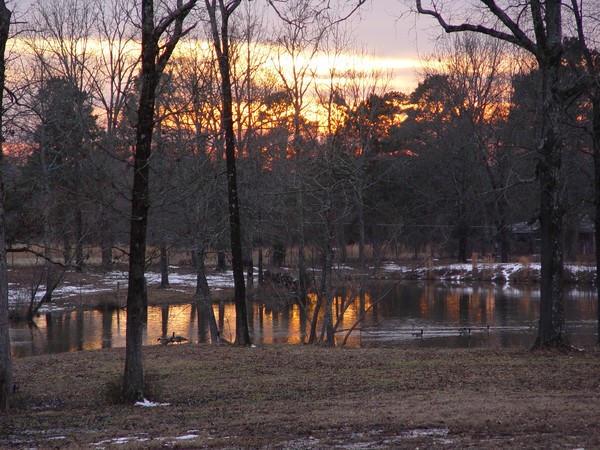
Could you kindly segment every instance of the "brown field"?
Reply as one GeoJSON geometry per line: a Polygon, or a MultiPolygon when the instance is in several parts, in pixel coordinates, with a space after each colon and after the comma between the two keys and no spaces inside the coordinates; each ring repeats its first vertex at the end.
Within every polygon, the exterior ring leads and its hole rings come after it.
{"type": "Polygon", "coordinates": [[[469,350],[334,349],[305,346],[269,346],[253,348],[183,344],[144,347],[146,375],[152,400],[170,404],[147,408],[115,403],[125,352],[120,349],[30,357],[14,361],[14,376],[20,387],[10,415],[0,417],[0,448],[257,448],[274,449],[371,448],[600,448],[600,352],[595,349],[581,353],[533,352],[522,350],[469,350]]]}

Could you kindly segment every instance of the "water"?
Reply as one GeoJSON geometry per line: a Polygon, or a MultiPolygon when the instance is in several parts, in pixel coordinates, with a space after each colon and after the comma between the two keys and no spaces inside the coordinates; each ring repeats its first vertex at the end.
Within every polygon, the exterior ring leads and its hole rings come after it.
{"type": "MultiPolygon", "coordinates": [[[[413,347],[530,347],[537,336],[536,326],[539,316],[539,290],[534,287],[507,288],[490,285],[472,287],[417,283],[404,283],[396,284],[379,282],[373,284],[362,298],[348,289],[337,297],[334,303],[334,317],[340,317],[336,339],[340,344],[361,316],[365,318],[347,338],[346,345],[357,347],[390,346],[413,347]]],[[[12,351],[15,358],[38,354],[120,347],[125,345],[126,313],[122,311],[75,310],[49,313],[38,318],[34,328],[25,324],[12,325],[10,332],[12,351]]],[[[271,300],[251,300],[248,305],[252,341],[258,345],[281,343],[299,344],[306,339],[310,326],[308,318],[313,316],[315,299],[308,304],[308,316],[297,306],[271,300]]],[[[187,337],[193,343],[210,341],[206,318],[192,303],[149,308],[147,326],[144,333],[144,345],[158,345],[157,338],[174,333],[187,337]]],[[[594,290],[577,289],[564,291],[568,333],[572,344],[584,348],[596,345],[596,298],[594,290]]],[[[215,303],[213,309],[224,338],[232,341],[235,329],[235,309],[232,302],[215,303]]],[[[323,325],[321,320],[316,330],[321,331],[323,325]]]]}

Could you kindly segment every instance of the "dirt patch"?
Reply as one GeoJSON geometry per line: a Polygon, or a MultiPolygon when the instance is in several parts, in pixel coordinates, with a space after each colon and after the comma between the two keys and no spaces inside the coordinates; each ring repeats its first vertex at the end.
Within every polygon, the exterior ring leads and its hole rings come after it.
{"type": "Polygon", "coordinates": [[[49,447],[136,448],[180,447],[185,448],[408,448],[424,447],[457,448],[473,447],[498,448],[594,448],[600,445],[598,430],[600,423],[600,354],[596,351],[568,354],[542,353],[514,350],[481,350],[328,349],[305,346],[272,346],[246,348],[186,344],[175,346],[153,346],[144,348],[146,374],[157,401],[170,404],[156,407],[137,407],[112,403],[108,387],[118,382],[123,369],[124,349],[49,355],[14,360],[15,377],[20,386],[11,415],[0,418],[0,447],[49,447]]]}

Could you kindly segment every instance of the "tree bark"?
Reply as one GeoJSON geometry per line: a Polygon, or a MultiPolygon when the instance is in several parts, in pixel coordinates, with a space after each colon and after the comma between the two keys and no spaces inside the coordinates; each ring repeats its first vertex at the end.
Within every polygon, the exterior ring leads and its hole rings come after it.
{"type": "Polygon", "coordinates": [[[2,100],[5,82],[5,50],[9,35],[11,12],[7,7],[4,0],[0,0],[0,412],[8,412],[11,397],[13,390],[12,365],[10,346],[8,310],[8,284],[6,250],[6,234],[4,181],[3,177],[4,153],[2,149],[2,137],[3,123],[2,119],[3,105],[2,100]]]}
{"type": "Polygon", "coordinates": [[[155,26],[154,19],[154,0],[142,0],[142,17],[141,82],[136,131],[136,144],[134,154],[134,173],[131,203],[129,271],[127,301],[126,352],[122,394],[127,399],[140,399],[144,394],[144,381],[142,351],[143,328],[146,316],[146,305],[147,295],[145,275],[146,245],[149,202],[149,168],[152,146],[156,92],[162,72],[183,32],[183,21],[197,0],[191,0],[185,4],[178,0],[177,9],[164,18],[155,26]],[[174,23],[174,28],[167,42],[159,48],[159,39],[169,26],[174,23]]]}
{"type": "Polygon", "coordinates": [[[241,2],[241,0],[234,0],[226,6],[220,1],[220,32],[218,26],[216,13],[217,9],[215,2],[210,0],[205,1],[210,18],[214,45],[221,77],[221,94],[222,98],[221,127],[225,134],[225,149],[228,195],[230,233],[234,284],[234,297],[236,313],[236,335],[235,344],[240,345],[251,345],[247,316],[246,292],[243,265],[243,252],[241,234],[240,216],[236,161],[236,144],[233,119],[233,102],[230,69],[229,40],[229,17],[241,2]]]}
{"type": "Polygon", "coordinates": [[[597,339],[600,344],[600,93],[596,92],[592,99],[592,133],[593,149],[594,171],[595,178],[594,182],[595,214],[595,235],[596,257],[596,277],[597,301],[597,339]]]}
{"type": "Polygon", "coordinates": [[[563,189],[561,167],[562,163],[561,128],[560,74],[562,54],[562,39],[560,19],[560,0],[548,2],[546,13],[547,43],[544,54],[538,59],[542,75],[542,113],[544,118],[542,122],[541,141],[538,149],[541,155],[539,170],[541,192],[540,200],[541,250],[541,270],[540,291],[541,295],[539,331],[535,346],[547,347],[556,346],[563,346],[567,344],[564,311],[563,284],[563,189]]]}
{"type": "Polygon", "coordinates": [[[166,289],[170,287],[169,278],[169,272],[168,268],[169,264],[168,257],[168,249],[166,243],[161,243],[160,250],[160,259],[161,279],[160,288],[166,289]]]}
{"type": "Polygon", "coordinates": [[[143,397],[144,385],[142,346],[144,307],[146,249],[147,227],[149,204],[149,162],[151,151],[156,90],[158,82],[156,71],[156,60],[158,52],[158,43],[154,36],[154,8],[152,0],[143,0],[142,5],[142,54],[141,59],[142,67],[140,96],[137,116],[136,143],[134,155],[134,174],[132,192],[132,202],[130,230],[129,276],[128,281],[125,372],[123,383],[123,393],[126,398],[138,400],[143,397]]]}
{"type": "Polygon", "coordinates": [[[84,264],[83,237],[83,214],[80,206],[77,206],[75,211],[76,227],[76,236],[75,259],[75,264],[76,272],[81,273],[83,270],[84,264]]]}
{"type": "Polygon", "coordinates": [[[206,276],[205,263],[205,249],[202,247],[194,251],[196,264],[196,272],[197,278],[195,296],[201,298],[208,298],[210,294],[210,290],[206,276]]]}
{"type": "Polygon", "coordinates": [[[113,266],[112,257],[112,244],[103,241],[101,245],[102,262],[102,266],[103,270],[108,271],[112,270],[113,266]]]}
{"type": "Polygon", "coordinates": [[[217,344],[221,342],[220,331],[219,331],[211,301],[210,290],[206,276],[205,265],[205,250],[202,246],[194,252],[196,256],[195,258],[197,263],[196,267],[197,273],[197,278],[195,298],[199,306],[198,310],[208,321],[209,330],[212,344],[217,344]]]}
{"type": "MultiPolygon", "coordinates": [[[[332,222],[326,223],[326,240],[324,244],[323,279],[323,295],[325,299],[325,312],[324,316],[325,342],[326,346],[331,347],[335,346],[335,330],[333,324],[333,315],[332,310],[334,297],[332,284],[333,266],[334,253],[333,248],[333,244],[335,237],[332,231],[332,222]]],[[[327,212],[327,221],[331,218],[330,212],[327,212]]],[[[327,209],[331,209],[330,204],[327,209]]]]}

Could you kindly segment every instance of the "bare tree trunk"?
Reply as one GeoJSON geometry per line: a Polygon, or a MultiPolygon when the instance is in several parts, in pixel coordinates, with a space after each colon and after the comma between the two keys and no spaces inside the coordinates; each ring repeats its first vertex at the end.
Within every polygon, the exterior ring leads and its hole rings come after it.
{"type": "Polygon", "coordinates": [[[308,340],[308,344],[315,344],[316,340],[316,336],[317,334],[316,330],[318,318],[323,301],[323,292],[322,294],[317,296],[317,301],[315,305],[315,308],[313,312],[313,316],[311,319],[311,323],[308,340]]]}
{"type": "Polygon", "coordinates": [[[109,271],[113,268],[112,255],[112,245],[106,242],[101,243],[102,263],[102,267],[105,271],[109,271]]]}
{"type": "Polygon", "coordinates": [[[208,298],[210,295],[210,291],[206,275],[205,264],[205,250],[202,246],[195,251],[196,271],[197,277],[195,297],[208,298]]]}
{"type": "Polygon", "coordinates": [[[149,204],[149,168],[152,145],[156,91],[162,72],[183,32],[183,21],[197,0],[191,0],[184,5],[178,0],[177,9],[164,18],[155,27],[154,6],[153,0],[142,0],[142,47],[141,62],[142,66],[139,105],[137,114],[136,141],[134,156],[134,174],[132,192],[132,204],[130,230],[129,278],[128,280],[125,366],[122,391],[126,399],[141,399],[144,394],[144,381],[142,351],[142,340],[145,315],[145,305],[147,297],[145,274],[147,228],[149,204]],[[174,28],[167,42],[159,47],[159,40],[168,27],[174,23],[174,28]]]}
{"type": "Polygon", "coordinates": [[[306,307],[307,296],[308,294],[309,278],[306,265],[305,246],[304,205],[303,180],[300,180],[298,188],[298,192],[297,197],[299,237],[298,246],[298,278],[299,284],[298,293],[298,297],[301,307],[306,307]]]}
{"type": "Polygon", "coordinates": [[[558,16],[553,20],[549,17],[548,32],[554,29],[557,36],[551,36],[550,40],[555,43],[548,49],[546,57],[548,60],[542,68],[542,104],[544,119],[542,125],[540,149],[541,157],[539,168],[541,189],[540,202],[541,248],[541,266],[540,295],[541,293],[539,331],[535,346],[562,346],[567,344],[565,324],[563,290],[563,195],[564,187],[562,182],[561,161],[562,149],[560,143],[561,131],[560,69],[562,56],[560,34],[560,23],[553,23],[560,19],[560,3],[545,14],[554,14],[558,16]]]}
{"type": "Polygon", "coordinates": [[[263,256],[263,250],[262,245],[259,241],[258,252],[258,284],[261,285],[264,281],[264,277],[263,256]]]}
{"type": "Polygon", "coordinates": [[[195,251],[197,264],[197,278],[195,298],[199,305],[199,314],[201,313],[206,317],[208,321],[211,343],[216,344],[221,342],[220,332],[216,320],[212,304],[208,282],[206,277],[205,264],[205,250],[202,246],[195,251]]]}
{"type": "Polygon", "coordinates": [[[225,251],[220,249],[221,250],[217,250],[217,263],[216,270],[222,272],[226,270],[226,258],[225,251]]]}
{"type": "Polygon", "coordinates": [[[169,269],[168,250],[167,245],[163,242],[160,246],[160,259],[161,279],[160,288],[166,289],[170,287],[169,280],[169,269]]]}
{"type": "Polygon", "coordinates": [[[254,282],[254,272],[253,249],[253,241],[251,233],[248,233],[247,240],[247,245],[245,251],[246,255],[245,258],[245,262],[247,267],[246,272],[246,285],[248,290],[252,289],[254,282]]]}
{"type": "Polygon", "coordinates": [[[64,229],[62,237],[63,245],[63,261],[65,265],[68,265],[72,260],[72,248],[70,238],[70,232],[64,229]]]}
{"type": "Polygon", "coordinates": [[[75,214],[76,214],[76,239],[75,256],[76,272],[82,272],[84,264],[83,238],[83,216],[82,212],[81,207],[77,206],[75,214]]]}
{"type": "Polygon", "coordinates": [[[365,252],[366,242],[365,223],[364,208],[364,202],[362,184],[362,178],[359,182],[357,204],[357,209],[359,232],[359,266],[362,276],[362,273],[366,265],[366,256],[365,252]]]}
{"type": "Polygon", "coordinates": [[[600,344],[600,93],[596,93],[592,98],[593,118],[592,128],[593,146],[594,172],[595,176],[594,185],[594,192],[596,213],[595,214],[595,235],[596,257],[596,275],[597,303],[597,339],[600,344]]]}
{"type": "Polygon", "coordinates": [[[251,345],[249,332],[245,284],[243,268],[243,252],[241,235],[240,214],[237,178],[236,157],[236,145],[233,121],[233,102],[230,69],[229,40],[229,17],[242,1],[234,0],[225,5],[222,1],[219,6],[220,18],[220,25],[217,21],[217,8],[215,0],[206,0],[206,6],[210,18],[214,45],[217,57],[221,78],[222,109],[221,114],[221,126],[225,134],[225,153],[226,159],[230,234],[231,240],[232,266],[234,281],[236,317],[236,335],[235,344],[240,345],[251,345]]]}
{"type": "Polygon", "coordinates": [[[132,203],[130,231],[129,275],[128,282],[125,372],[123,382],[123,393],[126,398],[138,400],[143,397],[144,385],[142,350],[145,280],[146,244],[149,201],[148,194],[149,162],[151,151],[155,94],[157,83],[155,65],[157,48],[152,36],[153,8],[152,1],[147,1],[143,4],[142,51],[142,78],[136,137],[136,147],[134,157],[134,178],[132,192],[132,203]]]}
{"type": "Polygon", "coordinates": [[[333,244],[334,236],[331,230],[330,224],[327,224],[327,239],[324,246],[323,285],[323,295],[325,299],[325,314],[324,318],[325,336],[325,345],[331,347],[335,345],[335,332],[333,324],[333,317],[332,312],[333,302],[332,279],[333,255],[333,244]]]}
{"type": "Polygon", "coordinates": [[[4,153],[1,149],[3,124],[2,118],[3,108],[2,96],[5,83],[5,50],[9,35],[11,12],[7,8],[4,0],[0,0],[0,412],[8,412],[13,386],[9,331],[8,310],[8,285],[6,251],[6,238],[4,181],[2,175],[4,153]]]}

